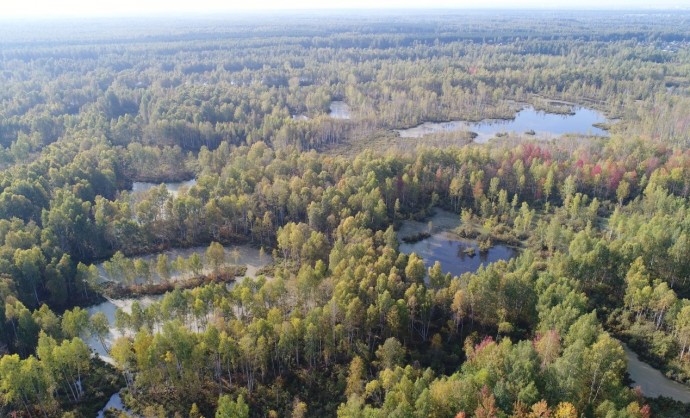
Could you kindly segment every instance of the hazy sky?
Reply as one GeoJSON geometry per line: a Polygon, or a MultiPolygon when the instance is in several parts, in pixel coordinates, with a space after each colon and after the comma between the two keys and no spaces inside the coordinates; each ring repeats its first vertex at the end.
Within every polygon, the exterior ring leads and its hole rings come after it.
{"type": "Polygon", "coordinates": [[[0,0],[0,17],[63,16],[95,16],[152,14],[189,12],[202,13],[214,12],[321,9],[417,8],[500,8],[599,9],[606,8],[617,9],[644,8],[690,8],[690,0],[510,0],[332,0],[190,0],[0,0]]]}

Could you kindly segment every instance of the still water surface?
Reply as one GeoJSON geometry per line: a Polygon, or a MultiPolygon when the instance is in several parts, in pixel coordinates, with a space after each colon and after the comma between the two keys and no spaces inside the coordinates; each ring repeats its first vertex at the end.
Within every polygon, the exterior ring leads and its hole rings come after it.
{"type": "MultiPolygon", "coordinates": [[[[98,312],[103,312],[109,320],[110,326],[109,334],[105,338],[105,342],[108,347],[121,335],[115,327],[115,312],[119,308],[131,314],[131,306],[136,300],[144,308],[161,299],[162,295],[144,296],[132,298],[108,300],[99,304],[88,307],[87,311],[90,316],[98,312]]],[[[259,269],[267,265],[273,258],[269,255],[261,255],[258,249],[243,245],[225,247],[226,261],[228,263],[247,266],[246,277],[256,277],[259,269]],[[233,257],[237,257],[236,261],[233,257]]],[[[188,257],[195,252],[203,257],[207,247],[200,246],[191,248],[179,249],[173,249],[163,252],[172,260],[178,256],[188,257]]],[[[85,341],[89,347],[105,361],[113,362],[108,353],[97,337],[89,337],[85,341]]],[[[156,255],[142,256],[150,261],[155,260],[156,255]]],[[[102,265],[98,265],[100,271],[104,275],[102,265]]],[[[177,279],[173,276],[172,280],[177,279]]]]}
{"type": "Polygon", "coordinates": [[[663,396],[685,403],[690,403],[690,387],[679,383],[668,378],[659,371],[648,364],[640,360],[637,355],[625,344],[621,343],[624,349],[628,362],[628,372],[633,382],[633,387],[639,386],[642,392],[645,397],[653,398],[663,396]]]}
{"type": "MultiPolygon", "coordinates": [[[[99,304],[88,307],[87,311],[90,316],[98,312],[104,312],[110,324],[109,334],[104,338],[105,348],[97,337],[93,336],[85,339],[86,344],[105,361],[112,364],[113,360],[106,348],[110,348],[115,340],[122,335],[115,327],[115,312],[119,308],[130,314],[133,303],[138,302],[144,308],[162,299],[163,295],[155,295],[105,301],[99,304]]],[[[246,277],[256,277],[258,270],[268,264],[273,258],[269,255],[262,255],[256,248],[244,246],[226,246],[226,259],[229,263],[247,266],[246,277]],[[237,256],[236,260],[232,259],[237,256]]],[[[113,394],[107,403],[98,414],[97,418],[103,418],[106,410],[111,408],[120,411],[128,416],[135,416],[125,408],[119,392],[113,394]]],[[[171,260],[179,255],[187,258],[195,252],[203,256],[207,248],[201,246],[192,248],[178,249],[172,249],[164,252],[171,260]]],[[[158,255],[143,256],[151,261],[158,255]]],[[[98,267],[103,272],[102,264],[98,267]]]]}
{"type": "Polygon", "coordinates": [[[405,221],[397,234],[400,239],[423,232],[430,232],[432,237],[410,244],[401,242],[400,251],[407,254],[415,253],[424,259],[425,265],[430,268],[436,261],[440,262],[443,271],[458,276],[464,273],[476,271],[481,265],[503,260],[508,260],[515,257],[520,253],[517,249],[503,245],[496,245],[484,254],[480,254],[478,245],[476,241],[462,238],[453,233],[452,230],[460,225],[459,215],[440,209],[435,209],[435,214],[427,222],[405,221]],[[476,255],[472,257],[463,252],[469,248],[474,248],[476,255]]]}
{"type": "Polygon", "coordinates": [[[596,123],[607,123],[608,121],[604,115],[591,109],[580,107],[574,108],[574,114],[568,115],[554,114],[536,110],[532,107],[527,107],[516,113],[514,119],[505,120],[489,119],[478,122],[471,122],[459,120],[439,123],[433,122],[427,122],[412,128],[396,130],[402,138],[420,138],[427,134],[460,131],[469,131],[477,133],[476,142],[485,142],[499,134],[513,132],[519,134],[523,134],[528,131],[534,131],[535,136],[544,139],[552,138],[567,134],[577,134],[591,136],[609,136],[608,132],[592,125],[596,123]]]}

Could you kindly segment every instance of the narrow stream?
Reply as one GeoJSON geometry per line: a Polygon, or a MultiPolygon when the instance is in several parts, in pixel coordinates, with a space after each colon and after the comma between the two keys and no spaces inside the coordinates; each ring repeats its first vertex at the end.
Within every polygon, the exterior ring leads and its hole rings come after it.
{"type": "Polygon", "coordinates": [[[627,345],[621,342],[628,361],[628,372],[634,383],[634,387],[639,386],[644,396],[650,398],[655,398],[661,396],[667,397],[685,403],[690,403],[690,387],[679,383],[668,378],[655,368],[639,359],[636,353],[631,350],[627,345]]]}

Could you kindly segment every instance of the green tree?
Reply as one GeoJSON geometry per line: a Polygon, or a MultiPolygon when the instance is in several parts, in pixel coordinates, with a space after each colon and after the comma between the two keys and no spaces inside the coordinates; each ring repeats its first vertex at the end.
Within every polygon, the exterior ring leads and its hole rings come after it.
{"type": "Polygon", "coordinates": [[[188,418],[204,418],[199,409],[196,403],[193,403],[188,416],[190,417],[188,418]]]}
{"type": "Polygon", "coordinates": [[[193,253],[189,258],[187,261],[187,266],[194,276],[198,276],[200,275],[203,268],[203,263],[198,253],[193,253]]]}
{"type": "Polygon", "coordinates": [[[109,347],[107,346],[105,338],[109,334],[110,328],[109,320],[104,312],[97,312],[91,316],[89,326],[92,335],[97,337],[103,348],[107,352],[109,351],[109,347]]]}
{"type": "Polygon", "coordinates": [[[99,275],[98,268],[94,265],[90,265],[88,266],[80,262],[77,266],[77,270],[75,278],[75,282],[79,284],[83,291],[84,297],[87,298],[89,289],[97,289],[97,282],[99,275]]]}
{"type": "Polygon", "coordinates": [[[414,283],[421,283],[426,275],[426,268],[424,264],[423,260],[413,253],[409,256],[407,264],[405,268],[405,276],[409,282],[414,283]]]}
{"type": "Polygon", "coordinates": [[[389,337],[376,351],[376,356],[380,363],[382,369],[391,369],[395,366],[400,364],[404,358],[405,354],[405,349],[399,341],[393,337],[389,337]]]}
{"type": "Polygon", "coordinates": [[[240,394],[235,402],[229,395],[220,395],[218,402],[218,407],[216,413],[216,418],[249,418],[249,406],[245,402],[243,396],[240,394]]]}
{"type": "Polygon", "coordinates": [[[146,283],[150,283],[152,280],[152,274],[151,269],[149,263],[145,260],[141,258],[134,259],[133,265],[136,276],[142,279],[146,283]]]}
{"type": "Polygon", "coordinates": [[[89,330],[89,319],[88,312],[81,308],[77,307],[72,310],[65,311],[63,315],[61,325],[63,334],[66,338],[70,339],[83,336],[85,332],[89,330]]]}
{"type": "Polygon", "coordinates": [[[353,358],[350,364],[345,393],[348,397],[353,394],[361,395],[363,392],[366,379],[366,372],[364,363],[362,359],[358,356],[353,358]]]}
{"type": "Polygon", "coordinates": [[[5,355],[0,360],[0,391],[5,401],[19,409],[24,409],[30,417],[34,407],[40,410],[43,416],[48,417],[48,412],[52,412],[55,408],[53,393],[53,383],[50,378],[50,374],[35,357],[31,356],[21,361],[18,355],[5,355]]]}
{"type": "Polygon", "coordinates": [[[169,260],[167,254],[158,254],[156,261],[156,271],[159,276],[161,281],[165,283],[169,282],[171,278],[171,270],[169,260]]]}
{"type": "Polygon", "coordinates": [[[31,313],[21,302],[15,300],[13,304],[6,304],[6,316],[12,325],[15,335],[18,352],[27,355],[33,351],[38,339],[40,327],[31,313]]]}
{"type": "Polygon", "coordinates": [[[37,288],[41,280],[41,276],[46,260],[41,250],[37,247],[33,247],[27,250],[17,249],[14,254],[14,259],[15,265],[22,275],[23,281],[22,283],[26,283],[31,290],[34,296],[37,305],[40,304],[37,288]]]}
{"type": "Polygon", "coordinates": [[[225,262],[225,252],[223,247],[220,243],[216,242],[212,242],[206,251],[206,259],[210,264],[214,272],[214,273],[218,273],[225,262]]]}
{"type": "Polygon", "coordinates": [[[293,403],[291,418],[303,418],[306,416],[307,412],[307,405],[306,403],[299,400],[300,399],[295,399],[293,403]]]}

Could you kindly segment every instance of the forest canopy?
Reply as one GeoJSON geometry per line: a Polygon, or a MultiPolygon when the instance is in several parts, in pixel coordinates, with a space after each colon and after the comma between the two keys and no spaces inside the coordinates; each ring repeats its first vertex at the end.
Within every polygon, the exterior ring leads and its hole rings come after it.
{"type": "Polygon", "coordinates": [[[538,12],[475,12],[264,16],[136,20],[6,22],[0,33],[0,416],[94,417],[115,393],[131,415],[180,417],[618,417],[687,416],[688,406],[668,399],[652,399],[630,385],[623,342],[667,377],[686,385],[690,380],[690,34],[689,13],[538,12]],[[500,132],[484,143],[467,130],[405,139],[399,131],[419,124],[513,119],[522,108],[567,117],[584,107],[603,116],[606,135],[575,133],[545,139],[533,132],[500,132]],[[510,247],[515,255],[458,275],[401,247],[442,235],[470,243],[453,260],[486,256],[496,245],[510,247]],[[434,225],[435,213],[449,213],[458,226],[434,225]],[[410,236],[400,232],[410,224],[429,225],[410,236]],[[248,261],[250,252],[262,261],[259,268],[248,261]]]}

